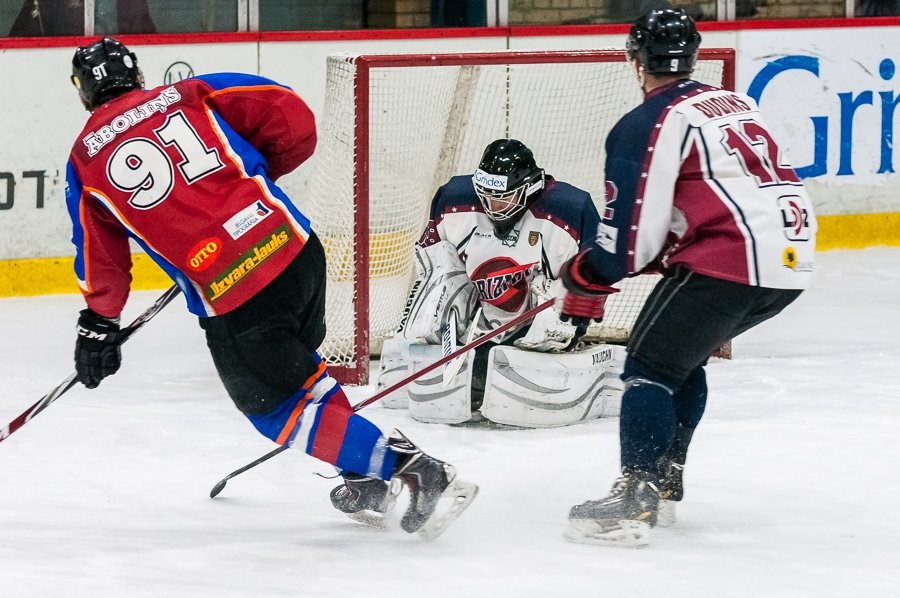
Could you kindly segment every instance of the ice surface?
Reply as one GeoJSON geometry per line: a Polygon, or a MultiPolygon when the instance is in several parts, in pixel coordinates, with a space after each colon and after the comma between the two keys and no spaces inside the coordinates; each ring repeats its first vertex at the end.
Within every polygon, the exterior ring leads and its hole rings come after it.
{"type": "MultiPolygon", "coordinates": [[[[482,486],[477,501],[440,539],[427,544],[398,530],[379,531],[361,527],[333,509],[328,499],[330,467],[292,450],[230,481],[218,499],[208,499],[209,488],[226,474],[274,448],[233,408],[216,375],[201,331],[179,297],[123,347],[124,368],[93,392],[77,386],[0,445],[0,597],[25,597],[449,597],[695,597],[900,596],[900,517],[895,504],[900,491],[900,248],[821,253],[815,286],[779,317],[734,340],[735,359],[709,365],[710,401],[692,447],[685,476],[686,494],[675,528],[654,529],[648,549],[632,550],[571,544],[562,538],[569,506],[605,494],[618,469],[617,418],[550,430],[489,430],[423,424],[376,405],[362,412],[388,430],[396,425],[430,453],[454,463],[462,476],[482,486]]],[[[0,426],[18,416],[71,372],[75,322],[82,299],[75,295],[0,299],[0,426]]],[[[160,292],[137,292],[130,299],[125,321],[144,311],[160,292]]],[[[374,392],[370,387],[348,389],[352,400],[360,401],[374,392]]]]}

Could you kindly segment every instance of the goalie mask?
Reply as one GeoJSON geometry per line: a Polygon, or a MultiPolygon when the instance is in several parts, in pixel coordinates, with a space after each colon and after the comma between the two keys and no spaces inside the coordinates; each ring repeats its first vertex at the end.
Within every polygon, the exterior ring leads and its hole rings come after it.
{"type": "Polygon", "coordinates": [[[676,74],[690,74],[693,70],[701,40],[693,19],[682,9],[661,9],[651,11],[637,20],[631,28],[626,43],[626,54],[629,61],[638,58],[646,73],[655,75],[676,74]]]}
{"type": "Polygon", "coordinates": [[[78,48],[73,56],[71,81],[79,91],[82,102],[87,110],[93,111],[104,103],[126,91],[143,88],[143,77],[137,65],[136,56],[117,40],[106,37],[101,40],[89,45],[78,48]]]}
{"type": "Polygon", "coordinates": [[[522,142],[514,139],[498,139],[489,144],[485,150],[478,168],[473,176],[474,189],[487,215],[493,223],[496,236],[504,239],[523,214],[526,208],[537,199],[545,183],[545,175],[543,170],[537,167],[533,154],[522,142]]]}

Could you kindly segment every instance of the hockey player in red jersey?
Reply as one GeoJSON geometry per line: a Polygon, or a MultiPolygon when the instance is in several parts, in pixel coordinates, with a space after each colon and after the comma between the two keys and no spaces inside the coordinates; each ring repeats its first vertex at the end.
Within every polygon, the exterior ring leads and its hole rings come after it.
{"type": "Polygon", "coordinates": [[[573,541],[646,543],[650,526],[657,524],[661,506],[672,507],[683,495],[682,474],[691,437],[704,412],[707,394],[704,366],[712,351],[730,339],[778,314],[807,288],[813,271],[816,227],[812,206],[795,171],[788,165],[750,96],[702,84],[690,78],[701,41],[693,20],[680,9],[651,10],[631,27],[625,48],[645,97],[643,103],[620,119],[606,138],[606,208],[593,246],[564,267],[556,294],[561,313],[576,317],[601,318],[610,284],[649,268],[659,268],[664,276],[647,300],[630,337],[623,377],[625,383],[620,422],[621,475],[607,497],[572,507],[566,536],[573,541]]]}
{"type": "Polygon", "coordinates": [[[308,221],[275,182],[312,156],[316,142],[315,117],[300,97],[289,88],[259,76],[233,73],[202,75],[147,91],[134,54],[116,40],[105,38],[75,51],[72,79],[90,116],[71,152],[67,169],[66,201],[73,224],[76,275],[87,304],[79,316],[75,358],[78,380],[91,389],[120,368],[119,317],[129,293],[131,260],[129,240],[135,241],[177,284],[204,331],[218,373],[236,406],[263,435],[282,445],[290,445],[337,467],[346,481],[330,494],[335,507],[348,514],[382,513],[393,504],[397,488],[387,482],[397,476],[411,492],[410,506],[401,523],[404,530],[434,537],[473,499],[477,488],[458,479],[453,467],[424,453],[398,432],[389,437],[353,410],[340,386],[329,375],[316,349],[324,339],[325,255],[308,221]],[[448,514],[437,512],[440,497],[451,496],[457,504],[448,514]]]}

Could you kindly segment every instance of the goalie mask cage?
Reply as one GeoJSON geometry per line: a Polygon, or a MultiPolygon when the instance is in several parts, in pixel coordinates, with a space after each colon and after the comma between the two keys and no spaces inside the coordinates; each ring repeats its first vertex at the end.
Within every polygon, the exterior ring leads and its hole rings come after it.
{"type": "MultiPolygon", "coordinates": [[[[327,253],[326,339],[319,351],[332,374],[343,383],[367,384],[370,355],[379,353],[383,338],[393,333],[399,324],[414,277],[414,245],[424,230],[433,193],[453,175],[473,173],[487,144],[497,138],[518,138],[533,150],[538,165],[551,176],[589,191],[602,214],[604,141],[614,123],[643,99],[632,69],[621,49],[562,51],[512,51],[433,54],[335,55],[328,58],[325,108],[320,122],[317,155],[309,193],[301,203],[327,253]]],[[[623,343],[656,277],[639,276],[622,282],[623,291],[608,300],[604,322],[588,331],[591,338],[623,343]]],[[[692,78],[728,89],[734,89],[734,51],[730,49],[702,49],[692,78]]]]}

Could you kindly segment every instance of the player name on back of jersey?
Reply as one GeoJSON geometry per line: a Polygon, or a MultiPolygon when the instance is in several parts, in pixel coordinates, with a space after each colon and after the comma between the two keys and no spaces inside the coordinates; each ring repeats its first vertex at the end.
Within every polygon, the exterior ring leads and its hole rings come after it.
{"type": "Polygon", "coordinates": [[[713,118],[736,113],[753,111],[754,109],[749,105],[737,94],[726,94],[691,102],[691,106],[695,108],[709,118],[713,118]]]}
{"type": "Polygon", "coordinates": [[[87,134],[82,140],[87,149],[89,156],[93,157],[107,144],[115,138],[117,134],[125,131],[156,113],[165,113],[169,106],[181,100],[181,94],[173,87],[167,87],[158,96],[115,117],[110,122],[87,134]]]}

